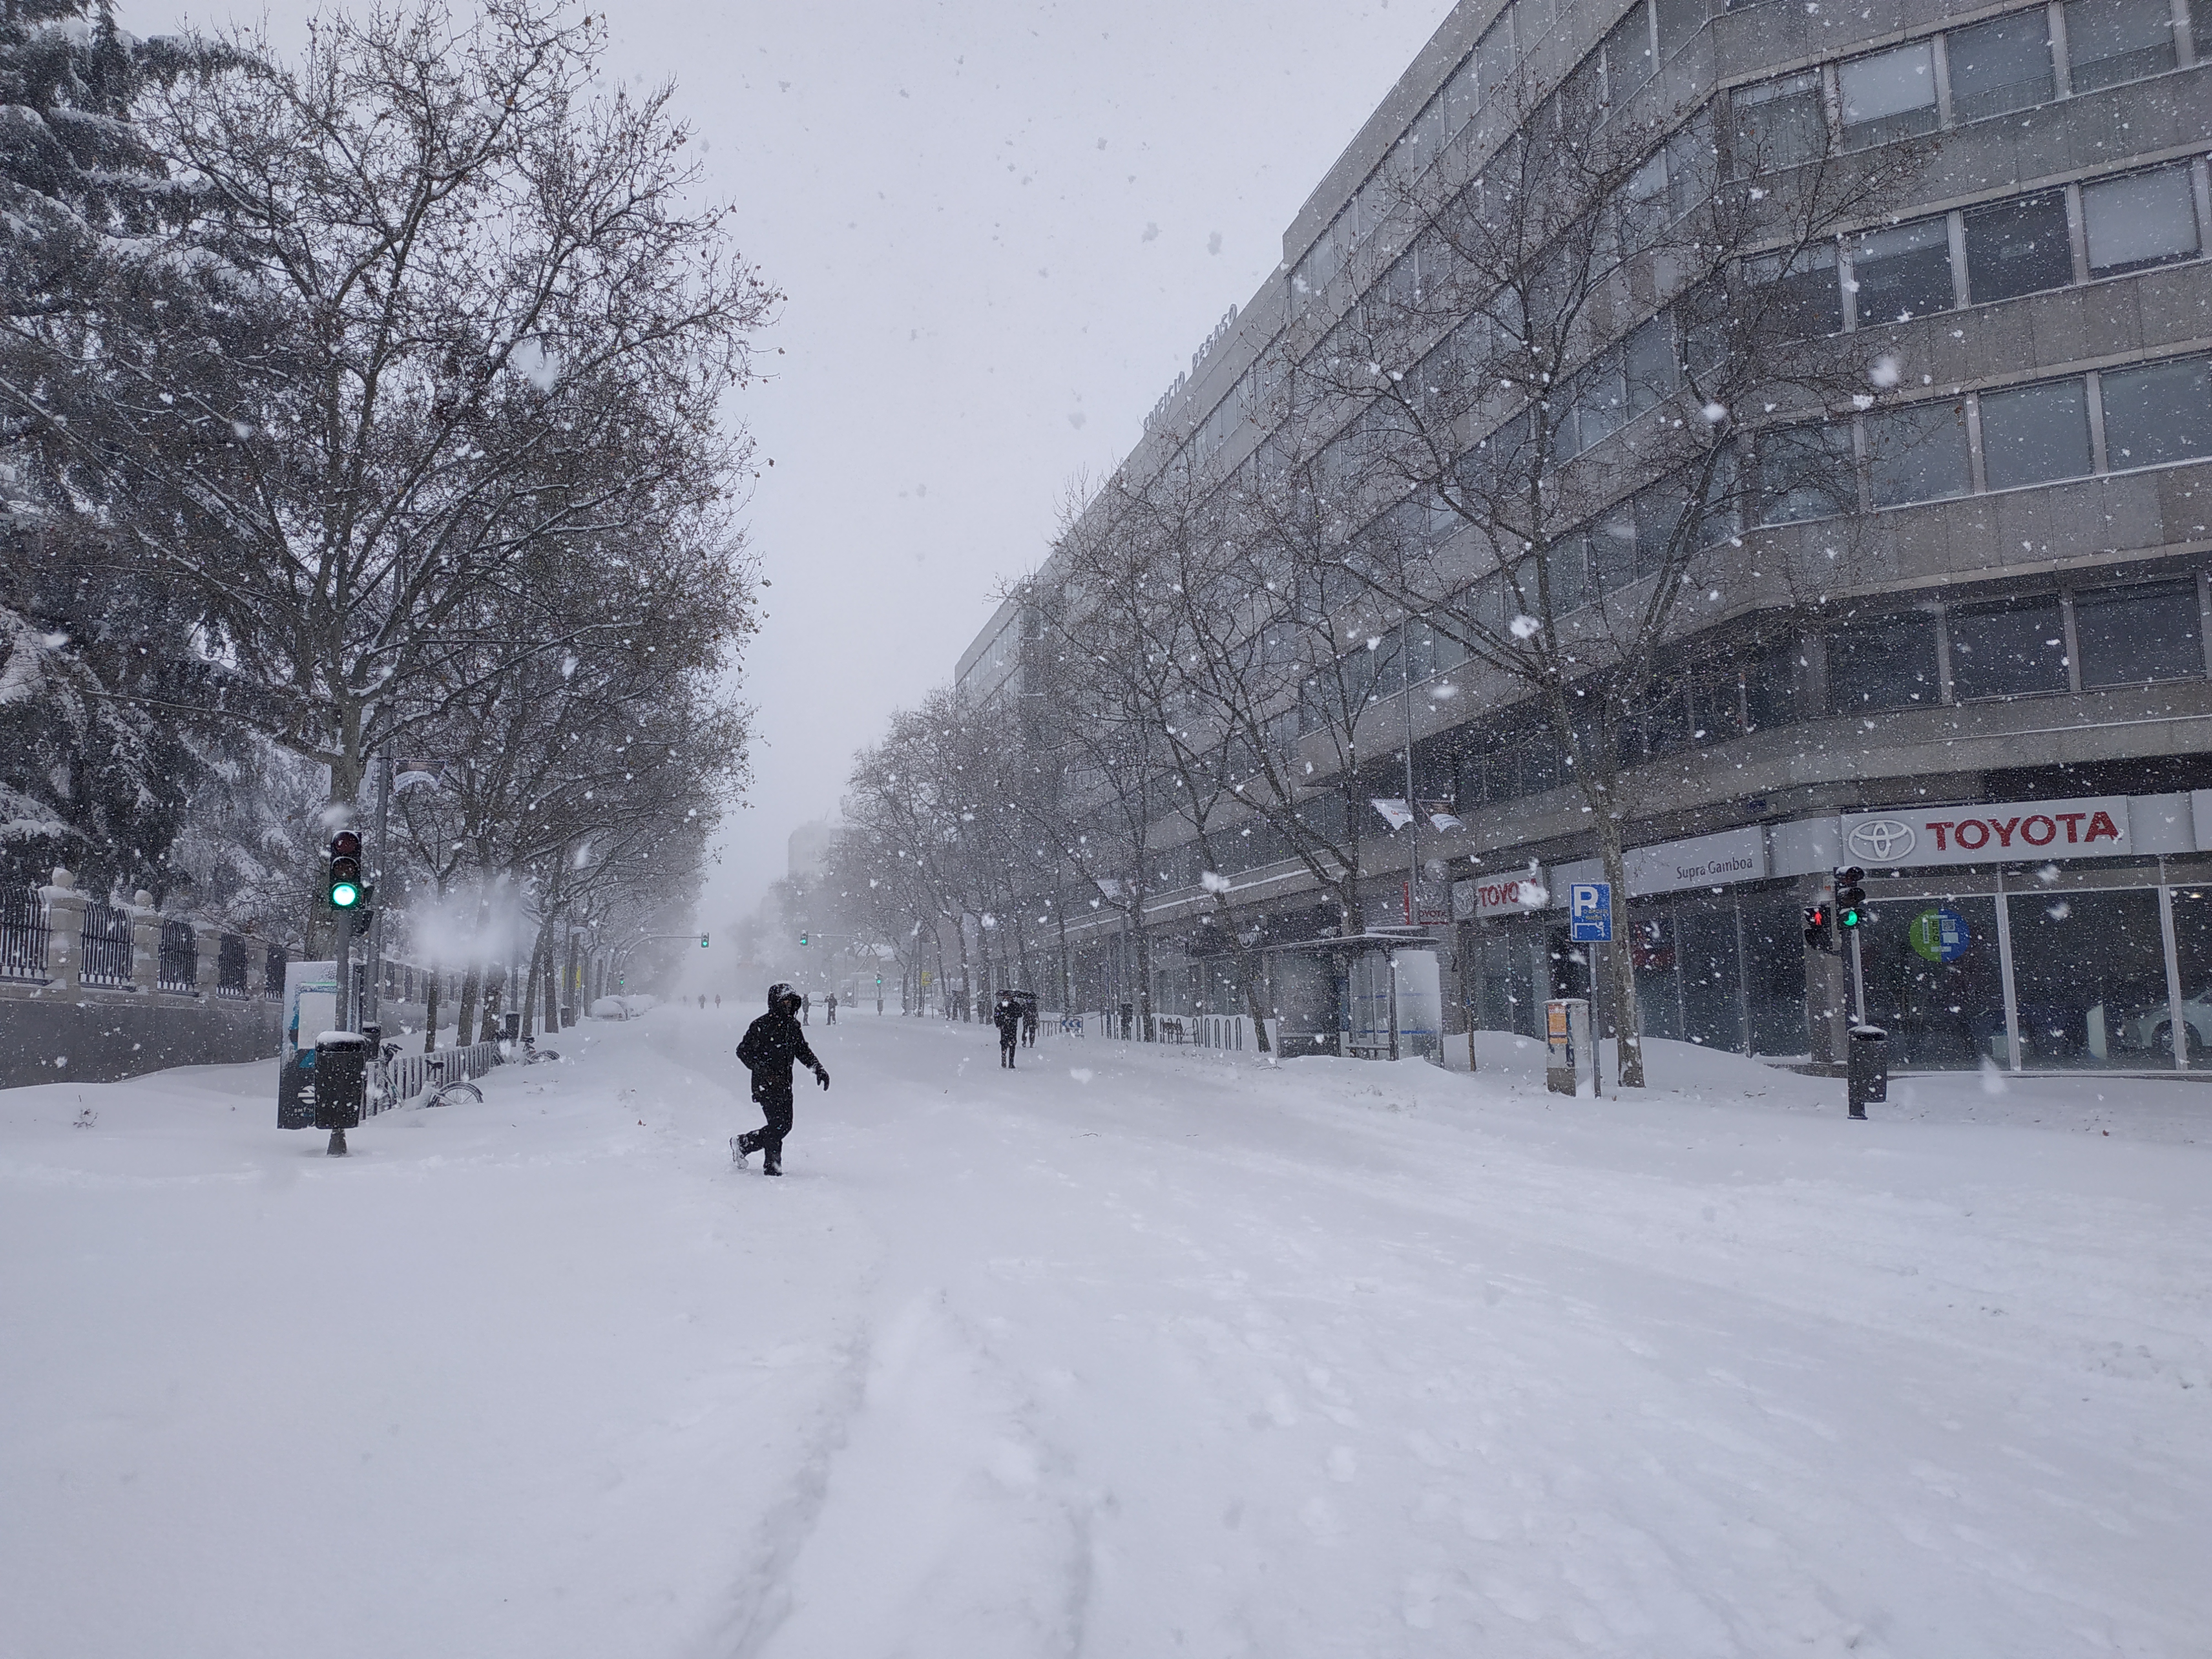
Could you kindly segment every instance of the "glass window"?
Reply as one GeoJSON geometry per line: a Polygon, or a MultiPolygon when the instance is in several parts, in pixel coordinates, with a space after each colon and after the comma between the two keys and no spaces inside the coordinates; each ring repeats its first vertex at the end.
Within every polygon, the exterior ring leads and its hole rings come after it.
{"type": "Polygon", "coordinates": [[[2084,687],[2106,687],[2203,677],[2205,672],[2196,585],[2192,580],[2077,592],[2075,602],[2077,642],[2081,658],[2081,678],[2084,687]]]}
{"type": "Polygon", "coordinates": [[[1948,498],[1966,494],[1970,480],[1963,404],[1955,402],[1919,405],[1868,416],[1866,422],[1870,497],[1875,507],[1883,507],[1948,498]]]}
{"type": "Polygon", "coordinates": [[[2194,459],[2212,455],[2212,359],[2197,358],[2103,374],[2101,383],[2108,467],[2115,471],[2194,459]]]}
{"type": "Polygon", "coordinates": [[[2190,9],[2191,27],[2196,58],[2200,64],[2212,59],[2212,0],[2191,0],[2190,9]]]}
{"type": "Polygon", "coordinates": [[[1471,55],[1455,73],[1446,88],[1443,98],[1445,106],[1444,130],[1447,137],[1461,130],[1478,112],[1483,101],[1479,59],[1471,55]]]}
{"type": "MultiPolygon", "coordinates": [[[[2177,963],[2180,981],[2185,1049],[2192,1069],[2212,1065],[2212,888],[2183,886],[2173,889],[2172,903],[2177,963]]],[[[2172,1053],[2171,1015],[2151,1010],[2151,1018],[2129,1034],[2145,1047],[2144,1064],[2154,1066],[2169,1061],[2172,1053]]]]}
{"type": "Polygon", "coordinates": [[[1760,434],[1757,445],[1759,469],[1759,522],[1771,526],[1849,514],[1857,507],[1849,426],[1838,422],[1786,428],[1760,434]]]}
{"type": "Polygon", "coordinates": [[[1629,410],[1632,416],[1655,406],[1674,390],[1675,366],[1668,319],[1662,315],[1647,321],[1628,337],[1624,349],[1629,410]]]}
{"type": "Polygon", "coordinates": [[[1977,1068],[1985,1058],[2007,1066],[2008,1056],[1995,901],[1981,895],[1883,900],[1874,915],[1880,924],[1860,933],[1870,1018],[1890,1033],[1891,1065],[1917,1069],[1977,1068]]]}
{"type": "Polygon", "coordinates": [[[1579,428],[1577,448],[1587,448],[1619,429],[1626,419],[1626,392],[1620,352],[1612,349],[1577,375],[1574,409],[1579,428]]]}
{"type": "Polygon", "coordinates": [[[1680,46],[1686,42],[1704,23],[1709,9],[1705,0],[1656,0],[1656,13],[1659,49],[1662,58],[1670,57],[1680,46]]]}
{"type": "Polygon", "coordinates": [[[2086,381],[2069,380],[1982,394],[1980,408],[1985,478],[1989,489],[1996,489],[2087,475],[2092,470],[2086,381]]]}
{"type": "Polygon", "coordinates": [[[2049,100],[2056,94],[2046,11],[2039,6],[1950,33],[1945,40],[1954,121],[1962,122],[2049,100]]]}
{"type": "Polygon", "coordinates": [[[2072,281],[2072,255],[2063,192],[2052,192],[1968,210],[1964,218],[1971,300],[1977,305],[2065,286],[2072,281]]]}
{"type": "Polygon", "coordinates": [[[2195,257],[2200,246],[2188,167],[2176,165],[2084,185],[2083,198],[2090,268],[2095,276],[2110,276],[2195,257]]]}
{"type": "Polygon", "coordinates": [[[1637,574],[1640,576],[1654,574],[1672,560],[1677,562],[1689,550],[1690,538],[1681,533],[1686,503],[1680,490],[1660,486],[1641,491],[1633,502],[1636,527],[1637,574]]]}
{"type": "Polygon", "coordinates": [[[1790,725],[1799,718],[1798,686],[1802,647],[1796,638],[1784,638],[1762,647],[1746,665],[1743,680],[1747,716],[1752,731],[1790,725]]]}
{"type": "Polygon", "coordinates": [[[1607,33],[1603,43],[1609,102],[1622,103],[1651,78],[1655,70],[1647,8],[1640,2],[1607,33]]]}
{"type": "Polygon", "coordinates": [[[2172,16],[2167,0],[2067,0],[2065,15],[2071,83],[2075,94],[2172,69],[2177,62],[2172,16]]]}
{"type": "Polygon", "coordinates": [[[1735,90],[1733,106],[1742,143],[1739,149],[1738,161],[1753,173],[1770,172],[1801,163],[1823,153],[1826,147],[1826,121],[1819,79],[1814,74],[1804,73],[1783,77],[1735,90]]]}
{"type": "Polygon", "coordinates": [[[2142,1035],[2166,1023],[2167,1001],[2162,936],[2154,891],[2139,890],[2020,893],[2008,897],[2014,994],[2025,1066],[2033,1069],[2121,1066],[2140,1069],[2147,1062],[2142,1035]]]}
{"type": "Polygon", "coordinates": [[[1908,611],[1870,618],[1848,625],[1829,636],[1827,653],[1831,707],[1836,714],[1863,713],[1938,703],[1939,695],[1935,619],[1925,612],[1908,611]]]}
{"type": "Polygon", "coordinates": [[[1502,14],[1476,44],[1475,57],[1484,102],[1488,102],[1510,79],[1515,57],[1511,12],[1510,9],[1502,14]]]}
{"type": "Polygon", "coordinates": [[[1938,217],[1868,234],[1857,238],[1853,252],[1852,272],[1857,324],[1862,327],[1900,321],[1952,307],[1954,299],[1947,221],[1938,217]]]}
{"type": "Polygon", "coordinates": [[[1844,63],[1839,71],[1844,148],[1856,149],[1935,130],[1937,124],[1937,105],[1931,43],[1922,41],[1844,63]]]}
{"type": "Polygon", "coordinates": [[[1612,592],[1634,580],[1636,571],[1636,526],[1632,510],[1625,507],[1608,514],[1591,528],[1589,539],[1595,575],[1601,592],[1612,592]]]}
{"type": "Polygon", "coordinates": [[[1762,323],[1783,337],[1803,339],[1841,331],[1843,325],[1841,297],[1837,272],[1837,257],[1834,245],[1821,241],[1790,253],[1763,256],[1749,262],[1751,283],[1769,291],[1762,323]]]}
{"type": "Polygon", "coordinates": [[[1954,698],[1963,702],[2069,690],[2063,622],[2058,599],[2055,595],[1955,608],[1948,616],[1954,698]]]}

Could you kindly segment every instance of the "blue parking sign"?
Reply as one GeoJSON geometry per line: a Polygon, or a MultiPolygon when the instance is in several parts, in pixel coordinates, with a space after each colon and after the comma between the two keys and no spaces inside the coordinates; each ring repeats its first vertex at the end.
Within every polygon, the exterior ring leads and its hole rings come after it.
{"type": "Polygon", "coordinates": [[[1570,938],[1572,942],[1610,942],[1613,938],[1610,883],[1570,883],[1570,938]]]}

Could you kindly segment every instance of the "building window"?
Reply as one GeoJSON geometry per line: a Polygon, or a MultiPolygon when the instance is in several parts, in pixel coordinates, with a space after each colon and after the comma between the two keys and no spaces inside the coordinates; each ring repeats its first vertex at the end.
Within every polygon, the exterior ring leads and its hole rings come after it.
{"type": "Polygon", "coordinates": [[[1749,152],[1738,157],[1740,173],[1770,172],[1800,164],[1822,153],[1826,146],[1826,128],[1820,79],[1809,71],[1739,88],[1733,96],[1737,128],[1749,152]]]}
{"type": "Polygon", "coordinates": [[[1866,421],[1870,500],[1876,507],[1949,498],[1968,493],[1970,471],[1962,403],[1952,402],[1914,406],[1869,416],[1866,421]]]}
{"type": "Polygon", "coordinates": [[[2175,68],[2177,61],[2172,17],[2167,0],[2069,0],[2064,9],[2072,88],[2075,94],[2140,78],[2175,68]]]}
{"type": "Polygon", "coordinates": [[[2175,165],[2086,185],[2082,191],[2090,270],[2097,276],[2112,276],[2195,257],[2199,250],[2199,235],[2187,166],[2175,165]]]}
{"type": "Polygon", "coordinates": [[[1934,618],[1922,612],[1905,612],[1867,619],[1847,626],[1829,636],[1827,653],[1831,707],[1835,714],[1869,713],[1937,702],[1939,684],[1934,618]]]}
{"type": "Polygon", "coordinates": [[[1821,241],[1787,253],[1763,256],[1749,261],[1748,276],[1753,285],[1767,290],[1765,302],[1777,331],[1784,337],[1804,338],[1840,332],[1844,325],[1838,276],[1835,246],[1821,241]]]}
{"type": "Polygon", "coordinates": [[[2212,454],[2212,359],[2195,358],[2123,371],[2107,371],[2100,379],[2108,469],[2117,471],[2202,459],[2212,454]]]}
{"type": "Polygon", "coordinates": [[[2081,683],[2085,688],[2104,688],[2203,677],[2205,672],[2195,581],[2185,580],[2077,592],[2075,598],[2076,637],[2081,660],[2081,683]]]}
{"type": "Polygon", "coordinates": [[[2067,286],[2073,280],[2072,253],[2063,191],[2053,191],[1969,210],[1964,216],[1971,301],[1978,305],[2067,286]]]}
{"type": "Polygon", "coordinates": [[[2056,595],[1960,607],[1948,616],[1954,699],[1963,702],[2068,690],[2069,684],[2063,617],[2056,595]]]}
{"type": "Polygon", "coordinates": [[[1952,32],[1945,41],[1954,123],[2046,102],[2056,95],[2047,12],[2039,7],[1952,32]]]}
{"type": "Polygon", "coordinates": [[[1608,103],[1617,106],[1624,103],[1651,77],[1654,72],[1653,53],[1647,7],[1640,2],[1607,33],[1603,43],[1608,103]]]}
{"type": "Polygon", "coordinates": [[[1856,239],[1851,262],[1857,320],[1860,326],[1905,321],[1917,316],[1952,308],[1954,298],[1947,221],[1941,216],[1865,234],[1856,239]]]}
{"type": "Polygon", "coordinates": [[[1985,482],[1990,490],[2087,476],[2092,470],[2087,388],[2081,380],[2066,380],[1983,394],[1979,400],[1985,482]]]}
{"type": "Polygon", "coordinates": [[[1759,522],[1770,526],[1846,514],[1856,509],[1856,491],[1853,474],[1850,428],[1847,422],[1785,428],[1760,434],[1757,446],[1759,472],[1759,522]]]}
{"type": "Polygon", "coordinates": [[[1939,120],[1932,45],[1924,40],[1842,64],[1839,73],[1844,148],[1856,149],[1934,131],[1939,120]]]}

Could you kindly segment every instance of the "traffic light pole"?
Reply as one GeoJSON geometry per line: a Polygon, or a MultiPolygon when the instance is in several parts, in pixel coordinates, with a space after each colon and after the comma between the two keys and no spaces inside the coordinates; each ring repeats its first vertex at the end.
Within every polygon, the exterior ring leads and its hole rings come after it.
{"type": "MultiPolygon", "coordinates": [[[[380,902],[372,907],[362,1000],[362,1024],[356,1028],[380,1039],[380,997],[383,972],[384,906],[380,902]]],[[[380,796],[375,837],[372,850],[374,878],[368,882],[368,890],[374,893],[386,877],[389,808],[392,792],[393,761],[388,744],[381,761],[380,796]]],[[[372,1051],[371,1065],[381,1064],[379,1054],[372,1051]]]]}
{"type": "Polygon", "coordinates": [[[1854,988],[1855,1012],[1854,1025],[1863,1027],[1869,1024],[1860,928],[1853,927],[1850,932],[1851,968],[1854,988]]]}

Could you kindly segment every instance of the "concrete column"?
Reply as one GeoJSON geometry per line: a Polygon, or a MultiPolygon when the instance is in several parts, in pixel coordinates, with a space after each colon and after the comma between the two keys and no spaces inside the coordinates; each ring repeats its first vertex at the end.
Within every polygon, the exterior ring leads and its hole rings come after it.
{"type": "Polygon", "coordinates": [[[214,1000],[217,994],[222,936],[220,925],[196,921],[194,927],[196,951],[196,984],[198,996],[205,1000],[214,1000]]]}
{"type": "Polygon", "coordinates": [[[53,869],[52,884],[41,890],[49,934],[46,972],[51,987],[71,996],[82,990],[82,925],[87,900],[76,888],[76,877],[65,866],[53,869]]]}
{"type": "Polygon", "coordinates": [[[152,895],[143,889],[136,893],[130,909],[133,936],[132,987],[140,992],[153,993],[158,989],[159,956],[162,923],[161,914],[153,908],[152,895]]]}

